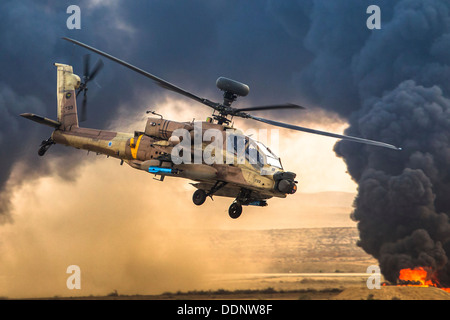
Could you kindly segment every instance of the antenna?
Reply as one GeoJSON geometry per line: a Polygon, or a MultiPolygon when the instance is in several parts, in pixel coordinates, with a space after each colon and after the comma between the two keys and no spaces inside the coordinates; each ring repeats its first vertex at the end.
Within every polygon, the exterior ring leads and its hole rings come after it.
{"type": "Polygon", "coordinates": [[[157,113],[154,111],[149,111],[149,110],[145,112],[148,114],[150,113],[161,117],[162,120],[163,118],[163,116],[162,115],[157,113]]]}

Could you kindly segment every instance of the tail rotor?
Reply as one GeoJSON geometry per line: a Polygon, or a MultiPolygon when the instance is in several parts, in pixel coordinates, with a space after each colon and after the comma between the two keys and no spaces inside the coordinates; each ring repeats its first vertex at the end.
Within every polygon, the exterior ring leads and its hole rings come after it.
{"type": "Polygon", "coordinates": [[[83,77],[83,81],[80,85],[77,92],[77,97],[83,91],[83,97],[81,110],[80,121],[81,123],[87,119],[87,89],[88,91],[87,83],[95,78],[98,73],[103,67],[103,63],[101,59],[99,59],[92,70],[90,70],[90,54],[86,54],[83,58],[83,66],[84,72],[83,77]]]}

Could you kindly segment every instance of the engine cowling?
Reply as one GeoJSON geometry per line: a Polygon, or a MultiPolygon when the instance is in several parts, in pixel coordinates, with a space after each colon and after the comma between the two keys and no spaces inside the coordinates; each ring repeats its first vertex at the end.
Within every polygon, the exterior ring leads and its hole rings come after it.
{"type": "Polygon", "coordinates": [[[187,123],[180,122],[167,120],[159,118],[148,118],[147,123],[145,129],[145,134],[149,136],[167,140],[171,137],[173,132],[178,129],[185,129],[189,131],[193,130],[193,126],[187,123]]]}

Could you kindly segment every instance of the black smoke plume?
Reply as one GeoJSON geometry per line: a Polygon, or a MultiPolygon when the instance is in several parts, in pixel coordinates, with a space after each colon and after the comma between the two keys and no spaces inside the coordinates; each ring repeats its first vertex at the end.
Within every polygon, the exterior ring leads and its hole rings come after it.
{"type": "Polygon", "coordinates": [[[347,64],[354,84],[347,91],[355,90],[360,98],[359,109],[349,111],[348,116],[350,126],[345,133],[368,137],[392,143],[403,148],[402,152],[391,152],[370,147],[339,142],[335,147],[335,152],[345,160],[350,174],[358,184],[358,194],[354,204],[353,218],[357,221],[360,234],[359,246],[379,260],[381,271],[388,281],[395,282],[402,268],[427,267],[433,270],[442,286],[450,286],[450,267],[448,257],[450,253],[450,226],[449,222],[450,206],[450,101],[447,97],[449,92],[449,60],[448,56],[450,23],[449,4],[442,1],[404,1],[392,3],[389,20],[382,22],[383,26],[379,33],[370,35],[356,53],[352,53],[351,63],[347,64]]]}
{"type": "Polygon", "coordinates": [[[431,268],[440,275],[439,280],[443,286],[449,279],[445,271],[447,267],[450,244],[450,227],[448,214],[450,210],[449,192],[450,180],[449,164],[450,148],[450,100],[443,97],[442,92],[438,87],[425,88],[411,81],[405,81],[394,90],[371,102],[365,106],[368,110],[358,121],[359,132],[393,142],[403,147],[403,151],[394,153],[341,143],[336,146],[336,152],[346,160],[350,174],[358,183],[358,190],[353,217],[358,223],[360,234],[360,246],[379,260],[381,271],[389,281],[395,282],[401,269],[421,266],[431,268]]]}
{"type": "Polygon", "coordinates": [[[304,46],[313,54],[306,66],[294,74],[294,80],[302,94],[312,103],[338,113],[349,120],[348,134],[388,142],[403,148],[400,153],[341,141],[336,144],[335,153],[346,161],[349,174],[358,185],[358,194],[355,200],[352,216],[358,223],[360,234],[359,246],[379,260],[381,271],[388,281],[396,282],[402,268],[427,267],[432,269],[443,286],[450,286],[449,256],[450,252],[450,165],[450,81],[450,5],[447,1],[429,0],[403,0],[399,1],[311,1],[294,10],[280,4],[276,5],[278,16],[289,33],[300,35],[303,29],[296,24],[292,13],[304,13],[311,22],[304,36],[304,46]],[[381,12],[381,29],[370,31],[364,27],[368,15],[361,15],[370,4],[379,5],[381,12]]]}

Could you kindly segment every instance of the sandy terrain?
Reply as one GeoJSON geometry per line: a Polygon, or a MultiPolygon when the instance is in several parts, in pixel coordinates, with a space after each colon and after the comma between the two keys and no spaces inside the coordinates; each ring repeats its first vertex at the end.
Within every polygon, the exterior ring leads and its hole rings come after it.
{"type": "Polygon", "coordinates": [[[229,275],[219,280],[215,279],[210,283],[211,287],[217,286],[235,288],[233,289],[219,289],[197,290],[182,292],[168,292],[158,295],[121,295],[116,292],[103,296],[77,297],[73,298],[67,297],[50,298],[54,299],[111,300],[450,300],[450,293],[435,287],[405,287],[389,285],[380,287],[380,289],[368,289],[366,285],[367,275],[357,274],[256,274],[252,275],[229,275]]]}
{"type": "Polygon", "coordinates": [[[77,297],[73,299],[123,299],[178,300],[183,299],[208,300],[261,299],[294,300],[441,300],[450,300],[450,294],[438,288],[428,288],[384,286],[379,289],[368,289],[366,283],[369,275],[366,271],[368,266],[378,264],[375,260],[356,245],[358,233],[355,228],[318,228],[242,231],[225,230],[203,231],[189,231],[198,234],[191,239],[199,239],[198,232],[202,233],[202,241],[209,239],[210,247],[206,254],[215,265],[227,265],[229,273],[212,273],[190,290],[148,295],[122,295],[116,291],[104,296],[77,297]]]}

